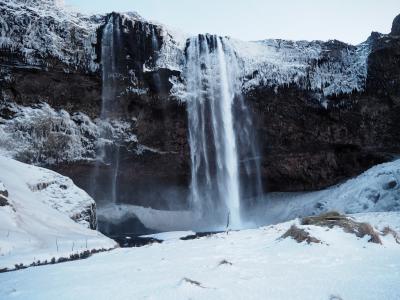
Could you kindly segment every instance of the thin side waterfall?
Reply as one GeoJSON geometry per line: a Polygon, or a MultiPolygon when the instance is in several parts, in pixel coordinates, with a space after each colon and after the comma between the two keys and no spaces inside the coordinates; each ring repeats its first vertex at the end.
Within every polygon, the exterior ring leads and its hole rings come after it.
{"type": "MultiPolygon", "coordinates": [[[[119,26],[114,26],[114,18],[115,17],[111,16],[108,21],[103,30],[101,49],[102,82],[102,100],[101,119],[107,119],[110,117],[110,113],[113,111],[116,93],[115,86],[115,80],[118,73],[117,64],[116,48],[120,34],[119,30],[119,26]]],[[[118,19],[116,19],[116,23],[118,24],[118,19]]]]}
{"type": "Polygon", "coordinates": [[[209,35],[200,35],[189,40],[186,49],[186,65],[185,76],[187,84],[188,100],[189,143],[191,150],[191,200],[192,210],[198,213],[198,217],[209,224],[214,222],[219,226],[228,226],[232,228],[239,228],[243,226],[243,213],[244,209],[242,199],[249,196],[254,197],[257,193],[243,187],[242,173],[257,173],[256,167],[247,162],[252,162],[258,165],[258,161],[254,162],[255,153],[251,135],[251,120],[243,99],[240,95],[240,81],[236,56],[228,41],[220,37],[209,35]],[[235,106],[239,106],[236,114],[235,106]],[[248,157],[253,155],[253,160],[248,157]]]}
{"type": "MultiPolygon", "coordinates": [[[[156,64],[156,62],[158,58],[158,52],[160,47],[158,39],[155,28],[153,25],[151,28],[151,38],[153,55],[152,59],[154,67],[156,64]]],[[[158,72],[155,72],[153,75],[153,79],[156,91],[157,92],[159,93],[162,92],[161,85],[161,81],[160,76],[158,72]]]]}

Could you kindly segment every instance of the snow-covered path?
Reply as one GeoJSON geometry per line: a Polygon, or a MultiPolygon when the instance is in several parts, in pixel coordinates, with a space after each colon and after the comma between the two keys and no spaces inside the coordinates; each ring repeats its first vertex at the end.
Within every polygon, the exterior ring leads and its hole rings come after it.
{"type": "MultiPolygon", "coordinates": [[[[299,226],[309,231],[311,235],[321,240],[321,244],[299,244],[291,239],[278,239],[294,222],[289,222],[258,229],[218,234],[210,237],[187,241],[173,240],[140,248],[120,249],[96,255],[84,260],[33,268],[14,272],[0,274],[0,299],[114,299],[306,299],[400,299],[400,247],[391,236],[382,237],[383,245],[368,243],[368,238],[360,239],[337,228],[331,229],[313,226],[299,226]]],[[[399,229],[400,213],[379,214],[368,213],[361,216],[363,220],[367,219],[381,227],[388,225],[399,229]]]]}

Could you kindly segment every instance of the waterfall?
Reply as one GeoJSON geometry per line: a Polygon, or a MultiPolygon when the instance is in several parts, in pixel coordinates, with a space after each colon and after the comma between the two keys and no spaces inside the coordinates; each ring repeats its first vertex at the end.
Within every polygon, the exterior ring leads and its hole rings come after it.
{"type": "Polygon", "coordinates": [[[239,228],[243,226],[243,213],[242,200],[245,196],[242,179],[240,174],[241,169],[245,168],[255,169],[247,161],[254,161],[244,157],[245,164],[240,165],[240,154],[254,156],[253,145],[248,122],[249,116],[243,99],[240,95],[240,81],[236,56],[228,40],[212,35],[200,35],[188,41],[186,51],[186,68],[184,74],[187,83],[188,101],[187,105],[189,129],[189,141],[191,152],[191,200],[192,210],[198,213],[199,217],[205,219],[209,222],[215,222],[221,226],[229,224],[229,228],[239,228]],[[235,113],[235,108],[239,104],[239,113],[235,113]]]}
{"type": "Polygon", "coordinates": [[[117,64],[117,59],[116,52],[117,54],[116,44],[118,47],[118,40],[120,35],[118,21],[118,17],[116,20],[117,26],[114,26],[114,18],[115,17],[111,16],[108,21],[103,30],[101,49],[102,82],[102,96],[101,119],[106,119],[110,117],[110,113],[113,111],[116,93],[115,88],[115,83],[116,77],[118,73],[117,64]]]}
{"type": "MultiPolygon", "coordinates": [[[[160,46],[156,32],[155,28],[152,24],[151,29],[151,38],[152,52],[153,54],[152,58],[153,66],[156,67],[156,63],[158,58],[158,51],[160,50],[160,46]]],[[[162,88],[160,75],[159,74],[157,70],[153,75],[153,80],[155,87],[155,91],[158,93],[163,93],[162,88]]]]}
{"type": "Polygon", "coordinates": [[[99,143],[97,149],[97,155],[95,171],[92,177],[93,182],[92,187],[92,195],[101,202],[106,203],[117,203],[117,190],[120,154],[120,149],[117,144],[111,145],[104,140],[113,140],[113,133],[108,124],[112,119],[117,107],[116,101],[117,95],[118,63],[118,50],[120,39],[119,18],[111,15],[108,20],[103,29],[101,44],[101,57],[102,79],[102,85],[100,122],[99,124],[101,129],[99,143]],[[107,168],[102,167],[107,166],[107,168]]]}

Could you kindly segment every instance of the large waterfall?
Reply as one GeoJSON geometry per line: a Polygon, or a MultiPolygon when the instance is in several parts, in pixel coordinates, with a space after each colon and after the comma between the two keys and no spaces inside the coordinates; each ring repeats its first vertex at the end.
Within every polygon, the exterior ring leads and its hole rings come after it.
{"type": "Polygon", "coordinates": [[[116,89],[118,76],[118,51],[120,35],[119,22],[119,18],[111,15],[103,29],[101,44],[102,91],[102,101],[99,125],[101,129],[99,143],[97,149],[97,160],[95,171],[93,175],[92,194],[96,195],[96,199],[104,203],[117,203],[117,190],[120,153],[118,144],[112,145],[108,142],[112,137],[108,123],[112,119],[117,107],[116,99],[117,95],[116,89]],[[108,182],[104,182],[100,180],[103,176],[99,176],[101,168],[103,174],[108,182]]]}
{"type": "Polygon", "coordinates": [[[228,226],[233,229],[243,227],[245,211],[248,206],[243,200],[251,194],[252,198],[262,191],[260,182],[250,183],[254,178],[246,182],[246,174],[258,173],[254,176],[258,181],[259,175],[258,158],[251,136],[251,120],[244,102],[240,95],[240,81],[236,56],[228,40],[212,35],[200,35],[189,40],[186,49],[186,65],[185,76],[187,83],[188,101],[189,137],[191,152],[192,173],[191,178],[191,198],[192,210],[198,213],[198,217],[221,226],[228,226]],[[252,188],[245,187],[246,183],[257,186],[255,194],[252,188]]]}

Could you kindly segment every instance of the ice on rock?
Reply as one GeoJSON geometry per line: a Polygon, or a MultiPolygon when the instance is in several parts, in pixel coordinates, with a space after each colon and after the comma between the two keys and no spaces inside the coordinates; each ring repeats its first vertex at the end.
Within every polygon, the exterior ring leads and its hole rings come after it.
{"type": "MultiPolygon", "coordinates": [[[[309,89],[321,94],[321,98],[337,94],[364,90],[367,72],[367,59],[370,52],[369,41],[356,46],[349,45],[335,41],[322,42],[318,41],[289,41],[273,39],[251,42],[226,38],[235,52],[241,68],[242,86],[243,91],[248,91],[259,86],[274,87],[295,84],[301,89],[309,89]]],[[[67,10],[63,5],[53,0],[27,0],[21,1],[5,0],[0,3],[0,11],[2,15],[0,19],[0,47],[21,53],[29,64],[46,67],[45,59],[49,57],[56,58],[72,69],[82,69],[88,72],[93,72],[99,69],[96,59],[95,46],[97,42],[97,29],[105,24],[107,18],[101,15],[87,16],[67,10]]],[[[183,72],[185,68],[185,50],[190,36],[161,24],[146,21],[136,13],[120,13],[123,30],[127,30],[127,22],[143,22],[150,26],[143,27],[149,36],[156,27],[162,39],[156,62],[151,66],[156,70],[162,68],[183,72]]],[[[172,80],[173,86],[171,94],[181,100],[186,101],[184,86],[180,81],[172,80]]]]}
{"type": "Polygon", "coordinates": [[[71,115],[64,110],[55,110],[46,103],[34,107],[20,106],[13,104],[5,104],[9,110],[13,111],[14,117],[8,120],[3,120],[0,124],[0,153],[7,156],[20,158],[18,159],[36,164],[37,163],[49,163],[64,162],[82,160],[90,160],[95,158],[95,150],[99,145],[99,143],[111,144],[116,141],[127,142],[137,142],[137,138],[131,131],[131,123],[119,120],[93,120],[83,113],[76,113],[71,115]]]}

